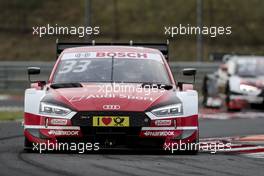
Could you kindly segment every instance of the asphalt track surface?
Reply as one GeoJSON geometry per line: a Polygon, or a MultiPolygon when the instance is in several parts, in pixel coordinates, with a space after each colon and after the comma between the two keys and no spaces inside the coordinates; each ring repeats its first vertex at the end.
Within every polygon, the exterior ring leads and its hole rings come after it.
{"type": "MultiPolygon", "coordinates": [[[[0,125],[0,176],[11,175],[27,176],[34,175],[47,176],[60,175],[64,175],[68,176],[73,175],[116,175],[114,176],[123,175],[135,176],[142,175],[152,176],[159,175],[201,175],[216,176],[220,175],[237,176],[255,176],[264,174],[264,159],[246,157],[242,155],[220,153],[212,154],[204,152],[197,155],[168,155],[152,153],[134,153],[129,152],[123,153],[115,152],[95,154],[50,153],[43,154],[35,153],[27,153],[23,151],[23,143],[22,128],[20,122],[2,122],[0,125]]],[[[264,134],[264,118],[257,118],[253,119],[238,119],[222,120],[200,119],[200,138],[213,137],[223,137],[237,135],[260,134],[264,134]]]]}

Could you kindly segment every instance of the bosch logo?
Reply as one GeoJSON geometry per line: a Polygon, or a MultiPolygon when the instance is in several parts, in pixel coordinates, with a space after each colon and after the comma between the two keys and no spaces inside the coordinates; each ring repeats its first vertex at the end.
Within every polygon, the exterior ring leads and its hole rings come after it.
{"type": "Polygon", "coordinates": [[[126,57],[124,58],[148,58],[148,54],[147,53],[143,53],[127,52],[98,52],[96,55],[96,57],[109,57],[122,58],[126,57]]]}
{"type": "Polygon", "coordinates": [[[103,109],[108,110],[119,110],[120,109],[120,105],[105,105],[104,104],[103,109]]]}

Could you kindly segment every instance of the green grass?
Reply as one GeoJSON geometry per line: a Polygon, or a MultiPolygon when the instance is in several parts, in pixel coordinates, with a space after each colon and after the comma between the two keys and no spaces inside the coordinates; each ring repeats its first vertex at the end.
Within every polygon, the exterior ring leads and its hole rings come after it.
{"type": "Polygon", "coordinates": [[[0,112],[0,121],[9,121],[18,120],[23,118],[23,112],[21,111],[12,112],[2,111],[4,112],[0,112]]]}

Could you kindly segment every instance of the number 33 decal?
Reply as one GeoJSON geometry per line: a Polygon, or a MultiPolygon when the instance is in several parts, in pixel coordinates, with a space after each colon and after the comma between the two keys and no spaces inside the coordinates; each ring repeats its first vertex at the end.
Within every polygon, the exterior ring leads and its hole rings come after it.
{"type": "Polygon", "coordinates": [[[58,73],[60,74],[64,74],[70,72],[78,73],[83,72],[87,70],[88,66],[91,62],[91,61],[84,60],[80,61],[77,61],[73,60],[71,61],[66,61],[64,65],[60,70],[58,73]]]}

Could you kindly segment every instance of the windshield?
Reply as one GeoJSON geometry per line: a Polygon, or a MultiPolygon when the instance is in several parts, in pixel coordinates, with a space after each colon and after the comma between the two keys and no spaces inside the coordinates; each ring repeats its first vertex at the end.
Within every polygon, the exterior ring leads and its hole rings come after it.
{"type": "Polygon", "coordinates": [[[53,83],[85,82],[118,82],[139,83],[143,83],[147,82],[150,83],[154,83],[171,84],[171,83],[164,65],[162,62],[150,59],[140,59],[104,58],[87,58],[83,59],[73,59],[61,60],[55,75],[53,83]]]}
{"type": "Polygon", "coordinates": [[[241,76],[242,77],[253,77],[260,76],[264,75],[264,59],[240,59],[242,60],[238,60],[237,63],[236,71],[237,75],[241,76]]]}

